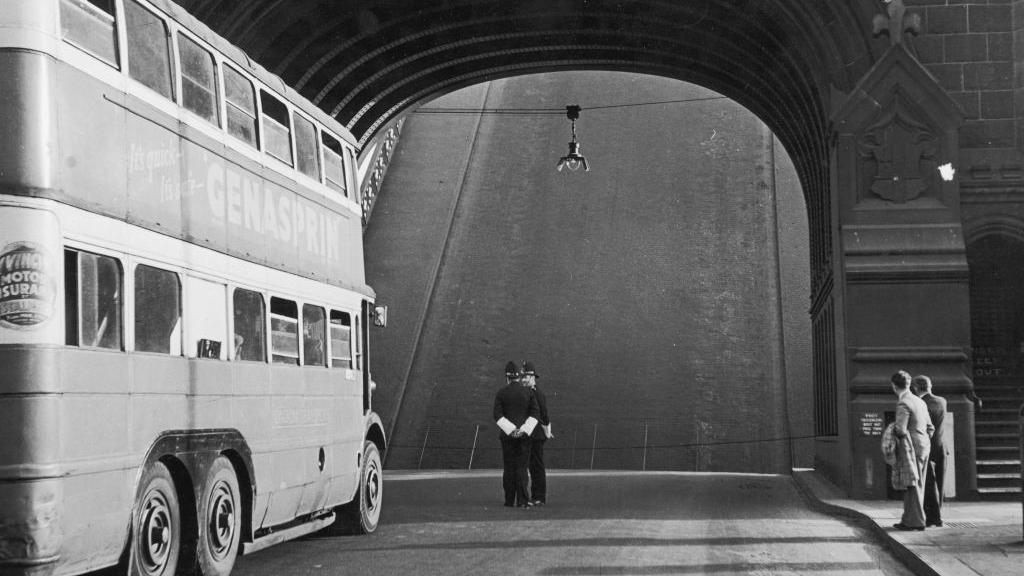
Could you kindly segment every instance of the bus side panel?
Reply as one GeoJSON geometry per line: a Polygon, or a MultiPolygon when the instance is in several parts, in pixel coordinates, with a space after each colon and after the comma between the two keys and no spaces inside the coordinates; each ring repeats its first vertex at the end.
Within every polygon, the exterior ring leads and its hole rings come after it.
{"type": "Polygon", "coordinates": [[[336,402],[331,406],[330,429],[329,434],[338,441],[334,444],[335,456],[332,462],[335,468],[330,472],[332,476],[328,499],[331,506],[346,503],[351,500],[357,486],[364,436],[364,422],[361,409],[361,383],[358,372],[353,370],[333,370],[331,385],[337,389],[336,402]]]}
{"type": "Polygon", "coordinates": [[[268,365],[262,362],[232,362],[234,368],[232,375],[235,399],[231,407],[231,421],[247,440],[253,453],[253,462],[255,474],[256,494],[253,510],[254,529],[259,527],[266,511],[272,486],[267,483],[267,469],[270,463],[266,453],[271,436],[270,429],[272,399],[270,395],[270,370],[268,365]]]}
{"type": "Polygon", "coordinates": [[[133,445],[139,415],[134,407],[131,392],[131,360],[124,352],[67,347],[61,353],[63,397],[61,403],[61,423],[64,431],[60,458],[65,464],[65,546],[62,556],[62,572],[73,572],[105,566],[116,562],[124,546],[133,498],[134,482],[140,461],[133,445]]]}
{"type": "Polygon", "coordinates": [[[179,236],[182,232],[181,197],[188,188],[178,170],[181,140],[174,132],[175,124],[163,114],[151,109],[149,105],[135,98],[128,98],[130,108],[126,114],[126,134],[128,221],[174,236],[179,236]],[[148,111],[145,116],[140,116],[140,111],[148,111]]]}
{"type": "Polygon", "coordinates": [[[51,57],[40,53],[11,49],[0,49],[0,124],[3,128],[0,132],[0,189],[8,193],[34,194],[43,193],[52,188],[56,163],[57,128],[55,98],[62,91],[56,90],[55,65],[51,57]]]}
{"type": "Polygon", "coordinates": [[[126,174],[128,161],[124,144],[126,123],[123,94],[63,63],[59,69],[60,89],[56,91],[60,132],[60,153],[59,160],[60,186],[63,192],[60,199],[71,204],[123,219],[127,214],[126,174]]]}

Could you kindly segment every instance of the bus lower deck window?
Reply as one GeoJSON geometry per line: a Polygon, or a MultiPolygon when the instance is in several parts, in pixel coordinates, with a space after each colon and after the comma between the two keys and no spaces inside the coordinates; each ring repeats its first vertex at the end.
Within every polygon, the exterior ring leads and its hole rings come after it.
{"type": "Polygon", "coordinates": [[[297,304],[293,301],[280,298],[272,297],[270,318],[271,324],[271,344],[272,362],[299,365],[298,331],[298,315],[297,304]]]}
{"type": "Polygon", "coordinates": [[[145,265],[136,266],[134,278],[135,351],[161,353],[175,355],[181,355],[181,288],[179,279],[176,273],[145,265]]]}
{"type": "Polygon", "coordinates": [[[227,335],[226,284],[188,276],[186,285],[187,291],[186,328],[189,340],[188,352],[191,357],[226,360],[227,347],[224,343],[227,335]]]}
{"type": "Polygon", "coordinates": [[[304,304],[302,309],[303,315],[303,337],[304,365],[314,366],[326,366],[326,360],[325,313],[322,307],[304,304]]]}
{"type": "Polygon", "coordinates": [[[331,366],[335,368],[352,368],[351,336],[352,332],[351,316],[349,313],[332,310],[330,314],[331,363],[331,366]]]}
{"type": "Polygon", "coordinates": [[[67,320],[66,344],[119,350],[123,349],[122,308],[122,276],[120,263],[115,258],[67,249],[65,253],[65,284],[67,292],[65,299],[65,316],[67,320]]]}
{"type": "Polygon", "coordinates": [[[239,288],[234,291],[233,302],[234,334],[234,356],[236,360],[265,362],[265,306],[262,294],[249,290],[239,288]]]}

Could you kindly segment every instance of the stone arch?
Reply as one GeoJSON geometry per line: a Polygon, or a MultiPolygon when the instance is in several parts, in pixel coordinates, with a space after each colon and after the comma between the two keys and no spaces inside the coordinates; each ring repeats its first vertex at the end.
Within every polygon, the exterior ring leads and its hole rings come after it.
{"type": "MultiPolygon", "coordinates": [[[[918,59],[906,29],[920,32],[922,19],[905,13],[903,0],[830,2],[818,0],[541,0],[369,0],[342,4],[325,0],[177,0],[181,5],[349,128],[362,144],[390,121],[428,98],[481,81],[534,72],[589,69],[631,71],[698,83],[731,98],[753,112],[776,134],[794,161],[809,212],[816,379],[825,383],[832,425],[827,430],[838,442],[823,442],[820,468],[856,495],[884,496],[884,471],[874,438],[865,438],[858,424],[890,403],[884,375],[898,366],[940,374],[937,382],[958,396],[951,403],[968,430],[974,425],[966,397],[971,389],[966,351],[970,346],[967,278],[958,181],[936,181],[933,164],[946,161],[958,167],[961,110],[918,59]],[[950,312],[945,320],[934,319],[928,305],[940,300],[950,312]]],[[[958,433],[958,453],[973,459],[973,436],[958,433]]],[[[957,477],[962,490],[971,490],[973,479],[957,477]]],[[[948,8],[962,13],[965,30],[967,8],[948,8]]]]}

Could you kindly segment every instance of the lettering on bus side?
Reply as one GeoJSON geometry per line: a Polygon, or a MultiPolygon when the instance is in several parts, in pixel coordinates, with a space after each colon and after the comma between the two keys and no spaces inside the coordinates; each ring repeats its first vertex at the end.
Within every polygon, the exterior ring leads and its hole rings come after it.
{"type": "Polygon", "coordinates": [[[132,143],[129,150],[128,173],[140,175],[147,191],[138,190],[137,201],[157,201],[159,210],[183,210],[186,205],[194,205],[189,218],[207,220],[211,225],[239,229],[264,236],[281,244],[289,244],[301,251],[333,261],[341,258],[343,216],[323,207],[304,200],[301,196],[284,188],[279,189],[253,173],[230,163],[220,156],[187,142],[183,153],[177,147],[132,143]]]}
{"type": "Polygon", "coordinates": [[[52,257],[43,247],[31,242],[21,242],[8,243],[0,253],[0,326],[21,330],[33,329],[53,316],[56,287],[55,267],[52,257]]]}

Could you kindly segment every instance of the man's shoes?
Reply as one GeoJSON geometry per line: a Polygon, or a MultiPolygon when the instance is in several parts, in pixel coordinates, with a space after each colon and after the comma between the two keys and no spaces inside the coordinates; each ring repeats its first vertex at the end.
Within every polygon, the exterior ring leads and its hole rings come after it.
{"type": "Polygon", "coordinates": [[[545,505],[545,501],[539,500],[532,500],[534,501],[530,501],[530,505],[535,506],[543,506],[545,505]]]}
{"type": "Polygon", "coordinates": [[[530,502],[525,502],[527,503],[518,504],[517,507],[522,508],[530,508],[534,506],[534,504],[530,502]]]}
{"type": "Polygon", "coordinates": [[[926,522],[926,526],[933,527],[943,527],[943,521],[939,520],[937,521],[930,521],[926,522]]]}
{"type": "Polygon", "coordinates": [[[902,523],[897,523],[892,526],[895,528],[902,531],[924,531],[926,527],[916,527],[908,526],[902,523]]]}

